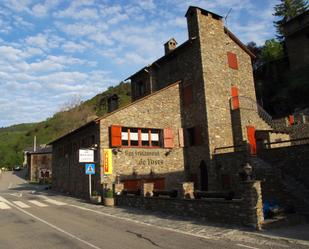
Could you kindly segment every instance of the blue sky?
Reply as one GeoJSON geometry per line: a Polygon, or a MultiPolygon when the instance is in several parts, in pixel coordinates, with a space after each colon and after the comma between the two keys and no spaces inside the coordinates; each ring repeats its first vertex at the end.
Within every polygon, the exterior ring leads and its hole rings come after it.
{"type": "Polygon", "coordinates": [[[85,100],[90,98],[123,80],[142,67],[163,55],[163,45],[169,38],[175,37],[179,45],[187,39],[187,31],[185,15],[188,6],[194,5],[225,16],[232,7],[226,26],[244,42],[254,41],[258,44],[263,44],[266,39],[274,38],[275,32],[273,26],[273,7],[280,1],[270,0],[191,0],[118,0],[113,1],[103,0],[76,0],[72,1],[58,0],[1,0],[0,7],[0,127],[20,123],[42,121],[64,107],[70,100],[78,98],[85,100]]]}

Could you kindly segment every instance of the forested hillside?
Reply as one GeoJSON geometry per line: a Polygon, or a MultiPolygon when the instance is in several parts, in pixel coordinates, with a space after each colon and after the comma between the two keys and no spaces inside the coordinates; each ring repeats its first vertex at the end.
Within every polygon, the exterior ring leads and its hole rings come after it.
{"type": "Polygon", "coordinates": [[[119,97],[119,106],[123,106],[127,104],[131,101],[130,87],[130,83],[121,83],[114,87],[109,87],[107,91],[97,95],[91,99],[84,102],[76,102],[69,103],[64,108],[43,122],[26,124],[21,124],[10,126],[11,127],[0,128],[0,167],[6,167],[10,168],[22,163],[23,150],[28,147],[32,147],[34,135],[37,137],[37,144],[45,144],[60,136],[65,134],[75,129],[98,116],[104,115],[107,111],[107,99],[110,94],[117,94],[119,97]]]}

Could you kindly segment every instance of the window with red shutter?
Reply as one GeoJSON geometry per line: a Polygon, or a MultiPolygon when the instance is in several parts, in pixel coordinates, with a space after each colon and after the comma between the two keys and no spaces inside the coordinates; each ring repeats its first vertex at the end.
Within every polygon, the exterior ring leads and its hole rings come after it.
{"type": "Polygon", "coordinates": [[[193,103],[193,89],[192,84],[188,85],[183,88],[183,102],[185,106],[187,106],[193,103]]]}
{"type": "Polygon", "coordinates": [[[247,133],[248,141],[250,149],[250,154],[252,155],[256,155],[257,151],[256,142],[255,131],[255,127],[253,126],[248,126],[246,127],[247,129],[247,133]]]}
{"type": "Polygon", "coordinates": [[[164,129],[163,131],[164,141],[164,148],[174,148],[173,134],[173,130],[169,128],[168,129],[164,129]]]}
{"type": "Polygon", "coordinates": [[[239,101],[238,92],[238,88],[236,86],[232,86],[231,90],[232,100],[232,110],[236,110],[239,109],[239,101]]]}
{"type": "Polygon", "coordinates": [[[227,52],[228,64],[230,68],[234,69],[238,69],[237,55],[231,52],[227,52]]]}
{"type": "Polygon", "coordinates": [[[116,125],[112,125],[110,130],[111,132],[111,147],[120,147],[122,145],[121,132],[122,129],[121,126],[116,125]]]}
{"type": "Polygon", "coordinates": [[[294,116],[293,115],[289,115],[289,118],[288,116],[290,126],[294,125],[294,116]]]}

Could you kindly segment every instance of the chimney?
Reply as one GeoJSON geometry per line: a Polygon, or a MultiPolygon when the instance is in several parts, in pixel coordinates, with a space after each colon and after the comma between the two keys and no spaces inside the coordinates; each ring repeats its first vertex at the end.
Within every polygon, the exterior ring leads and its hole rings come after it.
{"type": "Polygon", "coordinates": [[[165,54],[165,55],[169,53],[174,50],[177,46],[177,43],[175,39],[173,38],[172,37],[169,41],[164,44],[165,54]]]}
{"type": "Polygon", "coordinates": [[[117,94],[114,94],[109,96],[107,101],[108,103],[108,113],[115,111],[117,108],[118,110],[118,102],[119,98],[117,94]]]}
{"type": "Polygon", "coordinates": [[[223,30],[223,23],[222,19],[223,17],[207,10],[202,9],[198,7],[192,6],[190,6],[187,11],[186,15],[184,16],[187,18],[188,34],[190,40],[190,38],[199,37],[200,35],[200,29],[204,29],[205,31],[205,27],[208,28],[207,26],[211,27],[211,23],[214,24],[222,26],[222,32],[223,30]]]}

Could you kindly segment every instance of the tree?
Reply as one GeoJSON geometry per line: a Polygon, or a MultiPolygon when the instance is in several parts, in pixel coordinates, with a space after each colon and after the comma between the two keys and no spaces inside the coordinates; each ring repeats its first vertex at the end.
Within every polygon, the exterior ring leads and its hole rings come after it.
{"type": "Polygon", "coordinates": [[[274,39],[271,39],[266,41],[264,46],[262,49],[261,53],[261,57],[264,63],[279,59],[283,57],[284,55],[283,45],[279,42],[274,39]]]}
{"type": "Polygon", "coordinates": [[[280,0],[280,3],[274,6],[275,13],[273,15],[280,18],[279,20],[274,22],[274,24],[276,28],[278,33],[277,38],[282,41],[284,37],[283,25],[289,20],[294,17],[304,12],[308,9],[308,1],[306,0],[280,0]]]}

